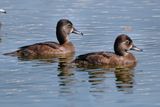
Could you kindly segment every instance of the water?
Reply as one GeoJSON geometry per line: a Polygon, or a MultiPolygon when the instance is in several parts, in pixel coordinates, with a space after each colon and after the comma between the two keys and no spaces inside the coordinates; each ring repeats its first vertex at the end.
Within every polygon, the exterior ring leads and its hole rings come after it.
{"type": "Polygon", "coordinates": [[[35,107],[53,106],[58,107],[85,107],[89,106],[96,107],[102,107],[106,106],[113,107],[119,106],[120,107],[160,107],[160,93],[159,89],[160,75],[159,68],[160,70],[160,47],[159,43],[160,39],[159,34],[160,36],[160,1],[156,0],[126,0],[128,1],[120,0],[115,1],[109,0],[100,1],[94,0],[72,0],[68,1],[62,0],[29,0],[25,1],[19,0],[0,0],[0,7],[8,10],[6,15],[1,14],[0,19],[2,24],[0,34],[0,77],[0,107],[15,107],[19,106],[26,107],[30,106],[35,107]],[[12,57],[2,55],[3,53],[16,50],[18,47],[34,43],[51,40],[56,41],[55,30],[56,22],[62,18],[66,18],[72,21],[78,30],[82,31],[85,35],[84,37],[73,35],[69,38],[75,45],[77,50],[75,56],[81,54],[89,52],[105,50],[112,51],[114,40],[118,34],[124,33],[129,35],[134,41],[136,45],[144,50],[143,52],[133,52],[139,61],[137,65],[133,70],[121,69],[90,69],[74,68],[66,63],[72,59],[36,60],[23,60],[12,57]]]}

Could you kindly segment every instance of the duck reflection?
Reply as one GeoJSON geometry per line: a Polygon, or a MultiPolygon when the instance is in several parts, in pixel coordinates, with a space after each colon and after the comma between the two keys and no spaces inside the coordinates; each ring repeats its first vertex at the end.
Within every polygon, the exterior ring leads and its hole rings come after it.
{"type": "MultiPolygon", "coordinates": [[[[93,94],[91,95],[101,95],[107,91],[110,90],[110,86],[114,86],[115,83],[117,90],[121,92],[130,93],[133,91],[134,83],[134,69],[132,68],[106,68],[108,67],[100,68],[93,67],[91,68],[77,68],[76,65],[75,65],[71,63],[74,57],[73,53],[72,55],[68,56],[69,57],[53,58],[49,58],[39,59],[40,61],[38,62],[42,61],[46,63],[58,63],[57,72],[58,70],[57,76],[59,80],[58,83],[60,89],[59,90],[60,95],[70,95],[74,93],[75,91],[75,85],[83,83],[87,81],[88,82],[86,88],[87,87],[89,82],[89,90],[87,90],[93,94]],[[75,74],[78,72],[81,73],[82,74],[84,73],[85,75],[82,82],[81,82],[76,82],[80,80],[81,81],[82,78],[76,78],[75,74]],[[77,72],[75,72],[76,70],[77,72]]],[[[22,60],[29,60],[24,58],[25,59],[19,58],[22,60]]],[[[81,87],[79,88],[83,88],[85,87],[81,87]]]]}
{"type": "Polygon", "coordinates": [[[87,80],[90,84],[89,88],[90,86],[89,92],[90,92],[94,95],[101,95],[110,89],[110,85],[113,86],[115,86],[112,84],[115,84],[118,91],[120,92],[131,93],[133,92],[134,82],[134,69],[132,68],[102,68],[98,69],[92,68],[93,69],[83,68],[79,68],[75,69],[74,65],[70,64],[66,61],[65,62],[61,61],[63,62],[59,62],[58,71],[60,71],[60,74],[59,72],[58,76],[60,80],[59,82],[60,90],[61,95],[62,93],[69,94],[74,92],[74,86],[77,80],[76,79],[74,74],[76,73],[73,71],[79,71],[82,73],[86,73],[87,71],[88,77],[89,78],[83,78],[86,83],[87,80]]]}
{"type": "Polygon", "coordinates": [[[133,69],[123,68],[118,68],[116,69],[115,70],[116,84],[118,91],[124,91],[122,92],[132,93],[133,89],[132,91],[134,84],[134,70],[133,69]]]}
{"type": "Polygon", "coordinates": [[[58,75],[59,77],[70,76],[74,75],[73,72],[72,68],[73,70],[72,65],[71,67],[68,63],[64,62],[59,62],[58,68],[58,72],[59,70],[60,72],[58,75]]]}
{"type": "Polygon", "coordinates": [[[60,87],[59,91],[60,95],[69,95],[75,91],[73,89],[75,88],[72,88],[76,80],[74,76],[74,72],[73,74],[74,69],[71,63],[70,63],[73,59],[73,57],[69,57],[67,58],[63,58],[59,59],[58,70],[57,69],[58,73],[57,75],[59,79],[59,87],[60,87]]]}
{"type": "Polygon", "coordinates": [[[106,78],[105,73],[106,73],[105,70],[95,70],[97,71],[88,72],[89,76],[89,81],[91,84],[92,85],[97,85],[102,83],[105,79],[106,78]]]}
{"type": "Polygon", "coordinates": [[[67,62],[71,61],[71,59],[72,61],[75,53],[71,53],[69,54],[61,55],[57,57],[56,55],[56,57],[52,56],[42,56],[38,58],[30,57],[17,57],[18,60],[23,61],[32,61],[36,60],[40,62],[51,63],[61,63],[62,61],[62,63],[66,61],[67,62]]]}
{"type": "Polygon", "coordinates": [[[112,72],[108,69],[102,69],[96,70],[98,69],[92,69],[92,71],[88,71],[88,76],[89,74],[88,78],[88,82],[91,84],[90,88],[90,92],[95,95],[98,94],[104,93],[105,92],[107,87],[105,83],[105,81],[107,78],[106,72],[107,73],[112,72]]]}
{"type": "MultiPolygon", "coordinates": [[[[84,70],[88,72],[88,82],[89,82],[91,86],[90,87],[90,92],[94,93],[95,94],[99,93],[103,93],[110,89],[111,80],[116,86],[118,91],[128,93],[132,93],[134,84],[134,72],[133,68],[105,68],[103,69],[92,69],[86,70],[86,69],[84,70]],[[114,80],[116,81],[113,81],[114,80]]],[[[113,87],[113,84],[112,85],[113,87]]]]}
{"type": "Polygon", "coordinates": [[[53,57],[46,57],[34,58],[19,57],[17,58],[21,61],[33,61],[37,60],[35,61],[39,63],[36,64],[36,66],[41,66],[43,64],[52,64],[52,63],[56,64],[58,63],[57,69],[56,73],[57,72],[58,83],[60,90],[59,88],[59,93],[62,95],[70,94],[74,91],[72,89],[75,79],[74,80],[73,66],[71,65],[71,61],[72,61],[74,57],[74,53],[70,54],[68,54],[66,55],[68,56],[64,55],[58,58],[56,57],[57,58],[53,57]]]}

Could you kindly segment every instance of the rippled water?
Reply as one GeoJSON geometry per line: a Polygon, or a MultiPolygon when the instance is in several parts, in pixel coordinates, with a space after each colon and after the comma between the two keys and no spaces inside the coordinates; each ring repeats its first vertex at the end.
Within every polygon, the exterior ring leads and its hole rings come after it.
{"type": "Polygon", "coordinates": [[[25,1],[19,0],[0,0],[0,8],[3,8],[7,10],[7,15],[0,14],[0,20],[2,24],[0,35],[0,107],[15,107],[20,106],[25,107],[32,106],[42,107],[46,106],[49,107],[53,106],[60,107],[81,107],[83,106],[102,107],[106,106],[113,107],[160,107],[160,93],[159,89],[160,75],[159,68],[160,70],[160,47],[159,43],[160,39],[160,2],[157,0],[116,0],[118,1],[108,0],[101,1],[95,0],[71,0],[67,1],[63,0],[29,0],[25,1]],[[124,33],[129,35],[134,41],[137,46],[141,47],[144,51],[140,53],[134,51],[134,53],[138,60],[137,66],[133,70],[125,69],[85,69],[72,67],[67,62],[73,58],[66,59],[34,60],[27,60],[17,59],[16,57],[4,56],[3,53],[12,51],[17,49],[18,47],[38,42],[51,40],[56,41],[55,30],[56,22],[62,18],[67,18],[71,20],[77,28],[85,34],[84,37],[77,36],[73,34],[70,38],[75,45],[77,50],[75,56],[86,52],[106,50],[112,51],[114,40],[118,34],[124,33]]]}

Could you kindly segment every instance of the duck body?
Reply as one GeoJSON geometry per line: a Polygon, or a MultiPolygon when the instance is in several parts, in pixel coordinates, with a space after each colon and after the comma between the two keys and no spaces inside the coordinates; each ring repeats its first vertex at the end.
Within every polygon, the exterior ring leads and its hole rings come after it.
{"type": "Polygon", "coordinates": [[[5,53],[4,55],[9,55],[21,57],[30,58],[38,58],[49,57],[53,57],[66,56],[67,54],[71,54],[75,52],[75,48],[72,42],[70,42],[68,38],[69,38],[69,34],[72,33],[79,34],[83,35],[83,34],[74,28],[73,24],[68,20],[66,19],[62,19],[58,21],[56,29],[56,35],[59,42],[59,43],[54,42],[52,41],[37,43],[30,45],[24,46],[19,48],[17,51],[9,53],[5,53]]]}
{"type": "Polygon", "coordinates": [[[110,52],[92,52],[94,53],[90,53],[78,56],[75,60],[74,62],[81,66],[100,66],[113,67],[128,66],[128,67],[131,66],[135,66],[136,64],[136,58],[132,55],[134,54],[130,53],[129,54],[125,56],[121,56],[114,54],[116,53],[110,52]]]}
{"type": "Polygon", "coordinates": [[[19,50],[17,50],[14,54],[18,56],[27,57],[38,57],[36,58],[45,57],[56,57],[68,54],[71,54],[75,52],[75,48],[73,44],[71,43],[73,42],[68,42],[62,45],[59,44],[55,42],[49,41],[47,42],[37,43],[32,45],[24,46],[19,48],[19,50]]]}
{"type": "Polygon", "coordinates": [[[114,48],[115,52],[104,52],[106,51],[98,52],[93,52],[81,55],[78,56],[74,61],[78,67],[83,67],[94,66],[98,66],[115,67],[133,67],[135,66],[137,61],[135,57],[132,53],[128,52],[129,50],[133,50],[142,51],[142,50],[136,47],[133,43],[131,39],[126,35],[122,34],[123,35],[119,35],[115,41],[114,48]]]}

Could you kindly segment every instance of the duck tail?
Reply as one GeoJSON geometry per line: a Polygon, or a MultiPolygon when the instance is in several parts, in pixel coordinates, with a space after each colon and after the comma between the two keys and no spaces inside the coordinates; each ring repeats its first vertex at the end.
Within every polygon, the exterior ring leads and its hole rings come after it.
{"type": "Polygon", "coordinates": [[[3,55],[13,56],[17,56],[19,52],[17,51],[13,51],[15,52],[4,53],[3,55]]]}

